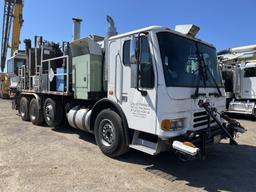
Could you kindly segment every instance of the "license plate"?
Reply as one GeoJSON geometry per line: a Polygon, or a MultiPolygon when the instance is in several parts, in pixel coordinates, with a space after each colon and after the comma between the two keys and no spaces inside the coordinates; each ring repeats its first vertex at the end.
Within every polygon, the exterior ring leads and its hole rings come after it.
{"type": "Polygon", "coordinates": [[[220,143],[221,137],[221,135],[217,135],[213,137],[213,140],[214,144],[220,143]]]}

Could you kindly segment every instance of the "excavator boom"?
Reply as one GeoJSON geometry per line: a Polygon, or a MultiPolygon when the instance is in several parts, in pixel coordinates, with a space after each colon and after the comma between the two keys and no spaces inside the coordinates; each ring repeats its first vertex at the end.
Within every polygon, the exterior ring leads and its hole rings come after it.
{"type": "Polygon", "coordinates": [[[4,0],[3,24],[2,31],[1,55],[1,71],[4,71],[6,60],[8,49],[10,46],[11,50],[11,56],[17,49],[18,51],[20,36],[20,31],[22,26],[23,20],[22,12],[23,10],[23,0],[4,0]],[[10,32],[12,28],[12,40],[11,47],[9,44],[10,32]]]}
{"type": "Polygon", "coordinates": [[[13,24],[12,37],[11,52],[11,56],[13,56],[14,52],[19,49],[20,39],[20,35],[21,29],[23,22],[23,1],[21,0],[16,0],[16,1],[13,13],[13,24]]]}

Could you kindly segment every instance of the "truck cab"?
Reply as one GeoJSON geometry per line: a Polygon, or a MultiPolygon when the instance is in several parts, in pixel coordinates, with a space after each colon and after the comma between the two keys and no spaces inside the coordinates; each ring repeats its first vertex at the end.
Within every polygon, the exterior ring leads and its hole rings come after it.
{"type": "Polygon", "coordinates": [[[256,45],[248,45],[250,46],[245,46],[227,49],[219,52],[218,57],[222,72],[225,83],[225,88],[227,96],[227,112],[231,113],[235,113],[249,115],[256,117],[256,93],[255,95],[256,87],[256,45]]]}
{"type": "Polygon", "coordinates": [[[241,96],[242,98],[251,99],[256,99],[256,65],[256,61],[251,61],[246,63],[242,66],[242,70],[241,75],[243,77],[241,83],[241,87],[243,88],[241,91],[241,96]]]}
{"type": "MultiPolygon", "coordinates": [[[[130,128],[156,135],[165,140],[187,133],[189,131],[196,131],[208,127],[207,115],[198,105],[199,99],[206,99],[220,111],[225,110],[225,94],[220,73],[217,62],[216,50],[213,46],[193,37],[159,26],[154,26],[125,34],[114,36],[109,39],[107,49],[109,54],[106,61],[108,62],[108,97],[120,105],[126,115],[128,123],[130,128]],[[132,63],[131,58],[135,48],[131,41],[138,43],[138,36],[140,36],[140,57],[136,64],[132,63]],[[199,66],[201,61],[207,65],[206,74],[206,79],[202,79],[202,74],[199,66]],[[219,89],[221,94],[219,95],[216,85],[219,89]],[[198,95],[194,94],[198,88],[198,95]],[[204,61],[201,60],[202,56],[204,61]]],[[[217,125],[213,121],[210,126],[217,125]]]]}
{"type": "Polygon", "coordinates": [[[18,79],[19,69],[23,66],[24,66],[26,62],[26,58],[25,51],[22,51],[21,50],[14,52],[14,55],[7,60],[7,72],[10,78],[9,92],[9,96],[12,98],[15,96],[17,87],[18,86],[19,78],[18,79]]]}

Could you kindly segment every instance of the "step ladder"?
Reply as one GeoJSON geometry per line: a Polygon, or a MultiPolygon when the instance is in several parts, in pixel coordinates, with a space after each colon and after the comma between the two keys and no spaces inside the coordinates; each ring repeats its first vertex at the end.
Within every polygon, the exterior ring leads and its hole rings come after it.
{"type": "Polygon", "coordinates": [[[25,78],[25,66],[21,66],[18,70],[18,80],[20,85],[20,89],[23,89],[23,91],[26,87],[25,78]]]}
{"type": "Polygon", "coordinates": [[[160,140],[156,143],[143,139],[139,137],[140,133],[139,131],[135,131],[133,137],[132,142],[129,146],[129,147],[137,150],[140,151],[144,152],[151,155],[155,155],[161,152],[161,144],[160,140]]]}

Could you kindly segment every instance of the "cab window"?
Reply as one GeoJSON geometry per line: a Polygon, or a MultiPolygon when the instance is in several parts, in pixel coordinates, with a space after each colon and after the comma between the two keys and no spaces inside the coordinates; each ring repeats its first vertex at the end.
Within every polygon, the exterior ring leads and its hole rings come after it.
{"type": "Polygon", "coordinates": [[[128,40],[124,42],[123,47],[123,64],[127,66],[131,65],[130,64],[130,40],[128,40]]]}
{"type": "MultiPolygon", "coordinates": [[[[153,67],[152,58],[150,51],[149,43],[148,40],[147,36],[142,36],[141,39],[141,44],[140,63],[140,83],[139,83],[141,88],[147,88],[149,89],[154,87],[154,82],[155,80],[153,67]]],[[[125,40],[123,46],[123,64],[126,66],[130,66],[130,40],[125,40]]]]}

